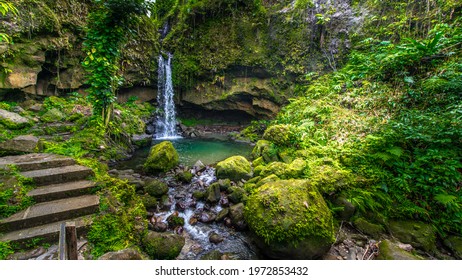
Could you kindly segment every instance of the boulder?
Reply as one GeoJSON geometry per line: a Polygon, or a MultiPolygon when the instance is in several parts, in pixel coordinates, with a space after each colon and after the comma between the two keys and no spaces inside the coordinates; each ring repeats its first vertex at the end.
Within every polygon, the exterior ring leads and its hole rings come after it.
{"type": "Polygon", "coordinates": [[[168,186],[165,182],[155,179],[154,179],[147,182],[144,188],[145,192],[149,194],[151,196],[160,198],[161,197],[166,194],[167,194],[168,190],[168,186]]]}
{"type": "Polygon", "coordinates": [[[260,156],[263,160],[263,161],[267,163],[279,160],[276,147],[275,148],[274,144],[269,141],[265,140],[259,140],[256,144],[252,151],[251,156],[254,159],[258,159],[260,156]]]}
{"type": "Polygon", "coordinates": [[[175,167],[179,162],[179,156],[177,152],[173,146],[171,142],[165,141],[152,147],[149,154],[148,158],[145,163],[144,166],[145,171],[153,173],[165,172],[175,167]]]}
{"type": "Polygon", "coordinates": [[[217,183],[213,183],[207,188],[206,193],[206,201],[210,203],[216,203],[220,200],[221,196],[220,189],[220,185],[217,183]]]}
{"type": "Polygon", "coordinates": [[[12,154],[31,153],[38,152],[42,150],[42,144],[40,140],[36,137],[31,135],[21,135],[23,136],[18,136],[10,140],[0,143],[0,153],[8,154],[12,154]]]}
{"type": "Polygon", "coordinates": [[[149,231],[146,236],[142,239],[142,243],[144,251],[146,252],[151,259],[169,260],[174,259],[178,256],[182,249],[185,244],[185,237],[172,233],[161,233],[157,232],[149,231]]]}
{"type": "Polygon", "coordinates": [[[143,260],[147,258],[141,253],[138,250],[130,248],[129,248],[114,252],[109,252],[100,257],[99,260],[143,260]]]}
{"type": "Polygon", "coordinates": [[[23,117],[16,113],[7,111],[2,109],[0,109],[0,124],[2,124],[6,127],[10,129],[21,129],[29,126],[32,124],[30,120],[24,117],[23,117]]]}
{"type": "Polygon", "coordinates": [[[306,165],[305,161],[303,159],[297,158],[292,163],[288,164],[281,162],[273,162],[268,165],[260,172],[260,176],[265,177],[269,176],[273,174],[277,176],[282,179],[293,179],[300,178],[303,176],[306,165]]]}
{"type": "Polygon", "coordinates": [[[422,260],[422,258],[414,255],[400,248],[399,245],[394,243],[389,240],[384,240],[380,242],[379,249],[379,255],[375,258],[378,260],[422,260]]]}
{"type": "Polygon", "coordinates": [[[193,174],[189,171],[183,171],[176,174],[176,179],[181,182],[186,183],[191,183],[193,176],[193,174]]]}
{"type": "Polygon", "coordinates": [[[348,200],[345,197],[341,196],[337,198],[336,198],[334,202],[333,203],[335,207],[341,207],[342,209],[341,211],[337,212],[338,217],[342,220],[347,221],[354,215],[356,211],[356,207],[348,200]]]}
{"type": "Polygon", "coordinates": [[[231,220],[233,227],[234,227],[238,230],[243,230],[247,229],[247,224],[244,217],[244,206],[243,202],[238,204],[234,205],[229,208],[229,216],[231,220]]]}
{"type": "Polygon", "coordinates": [[[57,108],[53,108],[49,110],[46,113],[40,117],[41,121],[49,123],[53,122],[57,122],[61,121],[66,118],[66,115],[58,109],[57,108]]]}
{"type": "Polygon", "coordinates": [[[209,241],[214,244],[218,244],[222,242],[223,242],[224,238],[224,237],[220,235],[215,232],[211,232],[209,236],[209,241]]]}
{"type": "Polygon", "coordinates": [[[242,179],[249,179],[252,175],[251,170],[251,166],[247,159],[242,156],[234,156],[218,163],[216,167],[217,178],[222,179],[229,179],[235,181],[239,181],[242,179]]]}
{"type": "Polygon", "coordinates": [[[428,252],[432,252],[436,251],[436,235],[432,226],[431,225],[416,221],[391,221],[389,224],[389,228],[392,235],[403,243],[411,244],[413,247],[421,249],[428,252]]]}
{"type": "Polygon", "coordinates": [[[288,124],[281,124],[277,125],[274,125],[267,128],[263,135],[263,139],[270,141],[275,144],[282,147],[283,146],[292,146],[296,144],[298,140],[296,134],[296,127],[292,125],[288,124]]]}
{"type": "Polygon", "coordinates": [[[268,258],[282,259],[314,259],[322,257],[330,248],[335,239],[332,214],[320,193],[307,180],[281,180],[266,183],[249,196],[244,213],[245,219],[251,230],[256,236],[257,244],[268,258]]]}
{"type": "Polygon", "coordinates": [[[444,245],[448,247],[452,252],[455,258],[460,259],[458,260],[462,259],[462,237],[456,236],[450,236],[444,240],[444,245]]]}
{"type": "Polygon", "coordinates": [[[246,194],[245,190],[242,188],[237,186],[233,186],[229,188],[228,192],[230,193],[229,196],[229,200],[234,203],[238,203],[243,201],[244,199],[245,201],[246,194]]]}
{"type": "Polygon", "coordinates": [[[368,221],[362,217],[356,219],[353,223],[356,228],[363,233],[368,235],[376,239],[378,239],[385,231],[384,227],[381,225],[375,224],[368,221]]]}
{"type": "Polygon", "coordinates": [[[143,204],[147,210],[151,209],[155,209],[156,208],[158,204],[157,199],[149,195],[143,195],[141,198],[141,200],[143,204]]]}

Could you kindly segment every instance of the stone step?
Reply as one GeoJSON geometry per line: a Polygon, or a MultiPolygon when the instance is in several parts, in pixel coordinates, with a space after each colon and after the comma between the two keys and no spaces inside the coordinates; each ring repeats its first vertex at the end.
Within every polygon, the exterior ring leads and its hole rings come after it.
{"type": "Polygon", "coordinates": [[[42,186],[50,184],[56,184],[87,179],[90,176],[94,174],[90,168],[78,165],[73,165],[69,166],[59,167],[54,168],[35,170],[20,173],[25,177],[31,178],[36,186],[42,186]]]}
{"type": "Polygon", "coordinates": [[[83,181],[79,181],[57,184],[49,185],[37,188],[30,191],[27,195],[33,198],[35,202],[39,203],[48,201],[57,200],[65,198],[74,197],[90,193],[90,192],[96,185],[94,182],[85,180],[81,180],[83,181]]]}
{"type": "Polygon", "coordinates": [[[95,195],[85,195],[82,196],[58,200],[36,204],[30,207],[7,218],[0,220],[0,232],[9,232],[38,226],[63,220],[70,219],[94,213],[99,210],[99,196],[95,195]]]}
{"type": "Polygon", "coordinates": [[[11,232],[5,234],[0,236],[0,242],[5,242],[9,241],[20,246],[20,247],[26,245],[29,241],[36,240],[40,237],[40,243],[54,243],[58,242],[61,225],[64,222],[75,222],[78,237],[86,233],[93,221],[91,215],[87,215],[73,219],[65,220],[43,225],[11,232]]]}
{"type": "Polygon", "coordinates": [[[0,158],[0,168],[4,167],[8,165],[13,165],[17,166],[19,170],[24,172],[28,171],[68,166],[75,164],[75,160],[71,158],[59,155],[32,153],[34,154],[29,154],[17,156],[9,156],[0,158]]]}

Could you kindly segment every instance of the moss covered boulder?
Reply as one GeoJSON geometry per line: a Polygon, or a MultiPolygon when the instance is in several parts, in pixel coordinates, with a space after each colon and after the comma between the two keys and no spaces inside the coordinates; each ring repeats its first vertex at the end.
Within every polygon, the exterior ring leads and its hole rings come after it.
{"type": "Polygon", "coordinates": [[[54,122],[58,122],[64,120],[66,117],[66,115],[58,109],[57,108],[53,108],[48,111],[42,116],[40,117],[41,121],[49,123],[54,122]]]}
{"type": "Polygon", "coordinates": [[[251,178],[252,174],[251,170],[251,166],[247,159],[241,156],[234,156],[218,163],[216,167],[217,178],[222,179],[229,179],[234,181],[238,181],[242,179],[247,179],[251,178]]]}
{"type": "Polygon", "coordinates": [[[142,243],[144,251],[148,254],[151,259],[169,260],[174,259],[178,256],[182,249],[185,244],[185,237],[172,233],[161,233],[149,231],[147,235],[143,238],[142,243]]]}
{"type": "Polygon", "coordinates": [[[252,231],[257,237],[257,243],[265,255],[271,258],[284,259],[314,259],[319,258],[328,251],[335,239],[332,215],[320,193],[306,180],[282,180],[266,183],[249,196],[244,213],[246,221],[252,231]]]}
{"type": "Polygon", "coordinates": [[[19,129],[27,127],[32,125],[32,122],[28,119],[19,115],[19,114],[1,109],[0,110],[0,124],[4,125],[6,128],[13,129],[19,129]]]}
{"type": "Polygon", "coordinates": [[[179,161],[179,156],[177,152],[170,141],[164,141],[152,147],[150,151],[149,155],[144,165],[145,172],[154,173],[165,172],[173,168],[178,165],[179,161]]]}
{"type": "Polygon", "coordinates": [[[448,247],[452,252],[454,256],[455,257],[460,260],[461,258],[462,260],[462,237],[456,236],[450,236],[444,240],[444,245],[448,247]]]}
{"type": "Polygon", "coordinates": [[[424,250],[428,252],[434,252],[436,249],[436,235],[432,226],[421,222],[413,221],[391,221],[389,224],[389,228],[392,235],[399,240],[404,243],[410,244],[414,247],[424,250]]]}
{"type": "Polygon", "coordinates": [[[384,241],[380,242],[379,249],[379,254],[376,259],[381,260],[422,260],[422,258],[414,255],[409,252],[402,249],[398,245],[394,243],[389,240],[382,240],[384,241]]]}
{"type": "Polygon", "coordinates": [[[357,229],[363,233],[368,235],[376,239],[378,239],[385,231],[384,227],[381,225],[372,223],[361,217],[355,220],[353,224],[357,229]]]}
{"type": "Polygon", "coordinates": [[[165,182],[155,179],[154,179],[147,182],[146,183],[144,188],[145,192],[151,196],[160,198],[168,192],[168,186],[165,182]]]}
{"type": "Polygon", "coordinates": [[[292,163],[288,164],[281,162],[273,162],[268,165],[260,172],[260,176],[265,177],[269,176],[273,174],[277,176],[282,179],[293,179],[300,178],[303,176],[306,165],[305,161],[303,159],[297,158],[292,163]]]}
{"type": "Polygon", "coordinates": [[[279,146],[291,146],[296,144],[298,140],[296,135],[297,133],[297,129],[295,126],[287,124],[281,124],[279,125],[275,125],[268,127],[264,133],[263,138],[264,139],[270,141],[274,143],[279,146]]]}
{"type": "MultiPolygon", "coordinates": [[[[259,140],[256,144],[252,151],[251,156],[254,159],[260,158],[264,161],[259,163],[268,163],[273,161],[277,161],[279,160],[277,147],[271,142],[266,140],[259,140]]],[[[256,166],[255,163],[254,166],[256,166]]]]}

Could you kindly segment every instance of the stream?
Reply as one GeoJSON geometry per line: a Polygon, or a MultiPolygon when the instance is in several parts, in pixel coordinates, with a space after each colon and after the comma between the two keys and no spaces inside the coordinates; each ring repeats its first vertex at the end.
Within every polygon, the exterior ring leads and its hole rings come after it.
{"type": "MultiPolygon", "coordinates": [[[[245,260],[258,258],[257,250],[252,244],[251,239],[246,232],[237,231],[225,220],[216,223],[215,218],[223,209],[229,207],[229,201],[226,194],[222,191],[220,202],[213,205],[202,200],[196,200],[193,196],[194,191],[205,191],[209,185],[217,181],[215,169],[210,165],[234,155],[242,155],[248,157],[252,149],[251,145],[240,143],[210,139],[186,139],[182,138],[170,140],[180,155],[180,166],[191,171],[194,175],[191,183],[181,183],[176,180],[173,172],[169,172],[163,177],[157,178],[169,184],[168,199],[164,199],[162,203],[149,219],[151,224],[160,223],[167,223],[167,218],[173,214],[183,218],[185,222],[179,233],[185,237],[186,243],[177,259],[185,259],[189,260],[200,259],[238,259],[245,260]],[[213,233],[222,242],[211,242],[210,237],[213,233]],[[195,163],[200,160],[204,165],[199,166],[195,163]]],[[[127,170],[141,171],[142,166],[148,155],[150,147],[137,150],[130,160],[120,162],[115,168],[122,173],[127,170]]],[[[159,140],[154,140],[152,145],[158,144],[159,140]]]]}

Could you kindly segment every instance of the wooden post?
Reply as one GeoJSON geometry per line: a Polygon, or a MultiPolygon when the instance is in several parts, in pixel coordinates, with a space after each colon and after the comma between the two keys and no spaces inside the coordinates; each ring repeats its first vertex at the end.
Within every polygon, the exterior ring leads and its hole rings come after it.
{"type": "Polygon", "coordinates": [[[59,245],[58,249],[59,253],[59,260],[66,260],[66,242],[65,238],[66,232],[65,223],[62,223],[60,227],[59,241],[59,245]]]}
{"type": "Polygon", "coordinates": [[[65,227],[66,243],[67,259],[70,260],[78,260],[77,245],[77,238],[75,222],[67,222],[65,227]]]}

